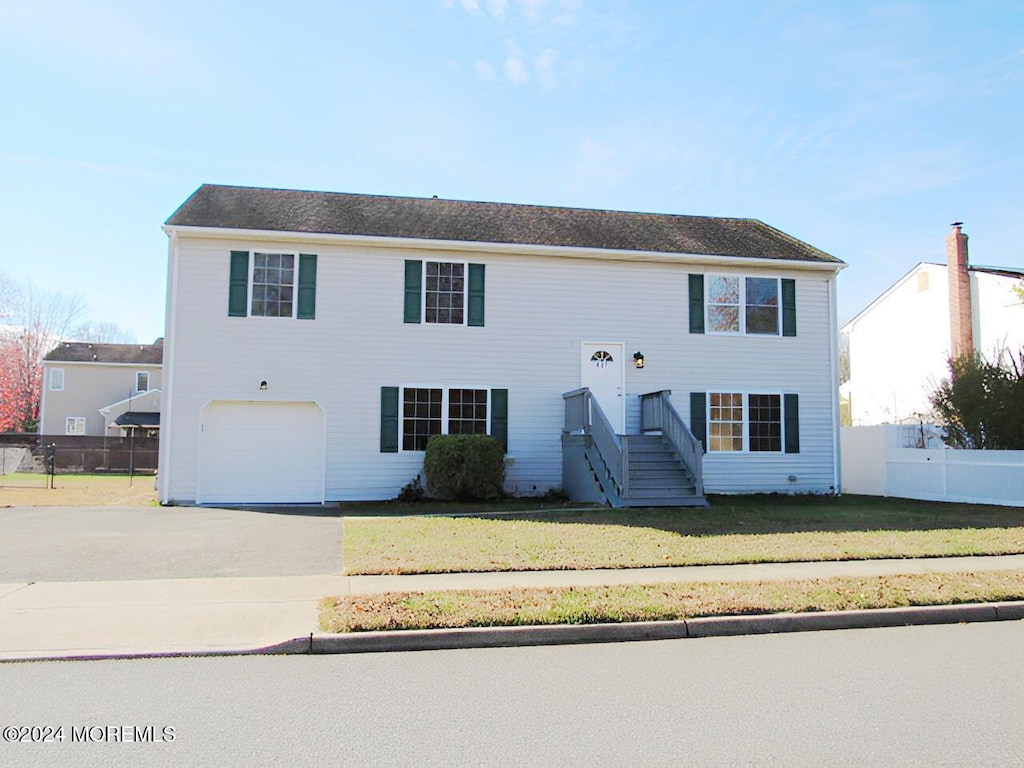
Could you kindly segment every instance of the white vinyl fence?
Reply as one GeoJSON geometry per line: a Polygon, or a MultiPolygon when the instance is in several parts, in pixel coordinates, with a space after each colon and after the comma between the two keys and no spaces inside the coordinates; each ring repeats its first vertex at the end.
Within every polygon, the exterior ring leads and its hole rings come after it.
{"type": "Polygon", "coordinates": [[[904,428],[896,425],[841,428],[842,476],[842,491],[846,493],[968,503],[982,503],[1024,507],[1024,451],[1001,451],[955,450],[944,448],[905,448],[904,428]]]}

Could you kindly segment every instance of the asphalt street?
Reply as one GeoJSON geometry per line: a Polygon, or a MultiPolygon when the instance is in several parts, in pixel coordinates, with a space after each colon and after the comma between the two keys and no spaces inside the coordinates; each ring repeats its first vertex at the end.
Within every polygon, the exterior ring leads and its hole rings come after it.
{"type": "Polygon", "coordinates": [[[63,742],[32,743],[0,743],[0,764],[25,766],[280,765],[423,766],[677,766],[681,765],[808,766],[1011,766],[1024,764],[1024,666],[1019,663],[1024,637],[1024,621],[1002,623],[916,627],[581,646],[530,647],[318,657],[254,657],[0,664],[0,726],[65,728],[63,742]],[[127,739],[146,734],[160,743],[127,739]]]}
{"type": "Polygon", "coordinates": [[[263,576],[322,575],[342,572],[342,522],[337,509],[279,510],[238,510],[213,508],[148,506],[144,507],[28,507],[0,509],[0,582],[43,581],[89,581],[263,576]]]}

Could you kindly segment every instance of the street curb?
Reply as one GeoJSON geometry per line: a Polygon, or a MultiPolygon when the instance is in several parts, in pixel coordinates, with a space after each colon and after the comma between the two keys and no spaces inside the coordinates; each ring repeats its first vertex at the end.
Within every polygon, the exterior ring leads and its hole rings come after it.
{"type": "Polygon", "coordinates": [[[551,645],[622,642],[832,630],[1015,620],[1024,619],[1024,601],[790,614],[786,613],[750,616],[712,617],[685,620],[579,625],[524,626],[366,632],[343,634],[316,634],[264,649],[263,653],[284,653],[331,654],[551,645]]]}
{"type": "Polygon", "coordinates": [[[1024,601],[807,613],[779,613],[775,614],[700,618],[686,620],[574,625],[547,625],[369,632],[342,634],[310,634],[267,646],[233,649],[152,652],[70,653],[39,656],[0,658],[0,664],[54,661],[87,661],[271,655],[314,655],[582,644],[625,642],[905,626],[1024,620],[1024,601]]]}

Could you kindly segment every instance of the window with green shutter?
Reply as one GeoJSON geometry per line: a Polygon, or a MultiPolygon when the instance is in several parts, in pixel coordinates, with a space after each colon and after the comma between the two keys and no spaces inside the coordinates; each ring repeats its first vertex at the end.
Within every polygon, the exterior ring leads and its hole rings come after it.
{"type": "Polygon", "coordinates": [[[317,256],[313,254],[300,254],[299,259],[297,314],[298,319],[315,319],[317,263],[317,256]]]}
{"type": "Polygon", "coordinates": [[[399,387],[382,387],[380,395],[380,453],[397,453],[399,449],[399,387]]]}
{"type": "Polygon", "coordinates": [[[800,453],[799,419],[799,395],[792,393],[784,395],[785,444],[785,453],[800,453]]]}
{"type": "Polygon", "coordinates": [[[729,274],[689,274],[689,332],[697,334],[725,334],[771,336],[796,336],[795,280],[770,277],[747,277],[729,274]]]}
{"type": "Polygon", "coordinates": [[[788,337],[795,337],[797,333],[796,310],[795,280],[791,279],[782,279],[782,335],[788,337]]]}
{"type": "Polygon", "coordinates": [[[316,299],[317,256],[313,254],[303,254],[267,252],[230,251],[229,303],[229,317],[259,317],[315,319],[316,299]]]}
{"type": "Polygon", "coordinates": [[[491,425],[490,435],[501,443],[505,452],[508,453],[508,389],[491,389],[491,425]]]}
{"type": "Polygon", "coordinates": [[[705,452],[707,451],[707,418],[706,393],[700,392],[694,392],[690,394],[690,428],[693,435],[701,444],[705,452]]]}
{"type": "Polygon", "coordinates": [[[501,443],[506,453],[508,438],[508,389],[496,389],[425,387],[381,387],[380,452],[423,451],[431,436],[442,434],[489,434],[501,443]]]}
{"type": "Polygon", "coordinates": [[[431,324],[464,325],[482,327],[485,323],[485,265],[435,261],[405,260],[403,322],[417,324],[423,322],[431,324]]]}
{"type": "Polygon", "coordinates": [[[230,256],[229,301],[229,316],[236,317],[243,317],[247,316],[248,302],[249,264],[249,251],[231,251],[230,256]]]}
{"type": "Polygon", "coordinates": [[[704,308],[704,276],[700,274],[689,274],[689,329],[690,333],[701,334],[705,333],[704,308]]]}

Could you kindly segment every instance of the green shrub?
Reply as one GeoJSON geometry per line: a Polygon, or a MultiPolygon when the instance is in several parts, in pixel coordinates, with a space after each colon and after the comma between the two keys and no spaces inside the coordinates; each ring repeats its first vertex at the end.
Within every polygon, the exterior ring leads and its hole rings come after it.
{"type": "Polygon", "coordinates": [[[428,495],[436,499],[445,500],[474,501],[501,498],[504,479],[504,452],[500,441],[485,435],[460,435],[435,435],[428,442],[423,465],[428,495]]]}
{"type": "Polygon", "coordinates": [[[426,491],[421,482],[421,477],[418,473],[413,479],[402,488],[396,498],[397,501],[407,503],[413,503],[421,501],[424,498],[426,491]]]}

